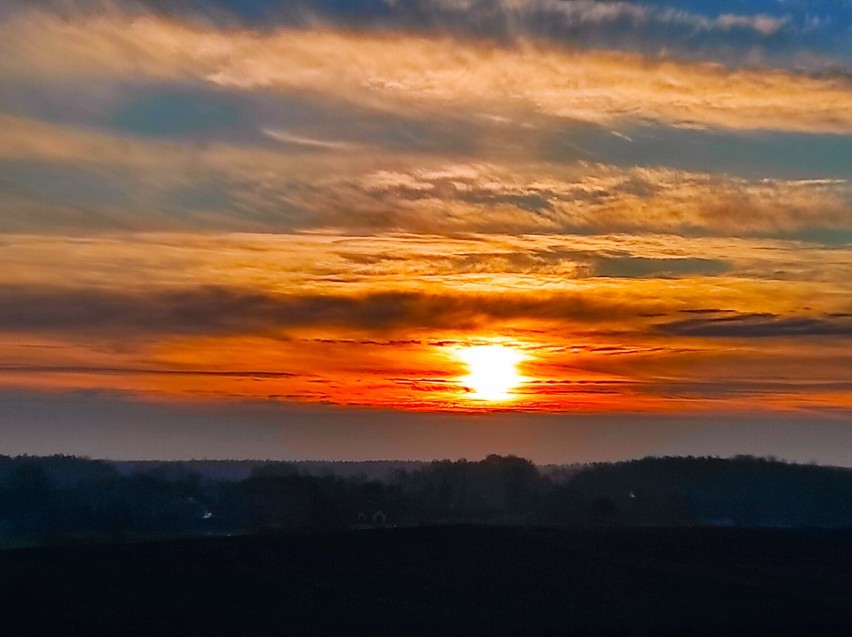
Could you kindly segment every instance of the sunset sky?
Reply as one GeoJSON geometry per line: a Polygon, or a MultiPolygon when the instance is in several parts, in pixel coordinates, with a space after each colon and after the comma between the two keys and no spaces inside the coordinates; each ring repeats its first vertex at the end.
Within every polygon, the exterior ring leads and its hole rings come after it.
{"type": "Polygon", "coordinates": [[[655,454],[753,454],[852,466],[852,3],[848,0],[365,0],[0,1],[0,453],[69,453],[110,458],[477,458],[489,453],[516,453],[544,463],[607,460],[655,454]],[[482,367],[497,374],[504,358],[515,375],[491,394],[478,388],[470,352],[499,353],[482,367]]]}

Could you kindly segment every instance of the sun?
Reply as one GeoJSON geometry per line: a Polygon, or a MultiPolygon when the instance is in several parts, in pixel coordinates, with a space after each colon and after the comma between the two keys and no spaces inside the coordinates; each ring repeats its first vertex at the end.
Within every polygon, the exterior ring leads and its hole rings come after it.
{"type": "Polygon", "coordinates": [[[470,390],[469,398],[493,402],[510,400],[514,398],[512,391],[525,380],[518,372],[516,365],[527,357],[519,350],[508,346],[498,345],[483,345],[462,348],[457,351],[458,358],[468,366],[469,374],[460,379],[461,384],[470,390]]]}

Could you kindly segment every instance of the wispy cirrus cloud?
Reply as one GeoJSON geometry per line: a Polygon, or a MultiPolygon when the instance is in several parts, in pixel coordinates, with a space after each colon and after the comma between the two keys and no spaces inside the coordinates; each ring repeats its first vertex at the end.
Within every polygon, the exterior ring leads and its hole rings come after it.
{"type": "MultiPolygon", "coordinates": [[[[218,285],[276,293],[292,289],[319,294],[347,294],[377,291],[463,290],[476,292],[566,289],[566,285],[592,287],[608,282],[629,287],[637,298],[645,293],[643,286],[647,283],[649,298],[660,297],[658,277],[666,277],[665,288],[676,298],[683,297],[683,309],[695,308],[694,300],[708,297],[703,284],[716,290],[714,307],[747,309],[757,296],[763,309],[794,308],[809,296],[810,303],[828,313],[851,311],[842,302],[852,280],[852,255],[847,248],[772,239],[688,237],[666,234],[561,235],[439,234],[390,233],[362,234],[316,231],[290,234],[204,233],[122,233],[83,237],[8,235],[0,243],[0,283],[11,286],[86,288],[126,291],[204,285],[218,285]],[[139,276],[126,281],[121,274],[129,268],[139,276]],[[727,306],[735,297],[721,295],[726,288],[742,299],[727,306]],[[761,285],[769,291],[758,295],[761,285]]],[[[609,294],[596,288],[593,294],[609,294]]]]}
{"type": "MultiPolygon", "coordinates": [[[[755,180],[666,169],[622,168],[582,163],[569,170],[554,171],[548,166],[449,165],[430,170],[382,171],[364,177],[357,186],[342,179],[337,186],[357,213],[361,208],[391,215],[399,226],[413,223],[428,210],[445,212],[444,221],[450,229],[469,230],[486,227],[520,231],[556,232],[588,227],[604,231],[678,231],[690,233],[735,234],[791,232],[810,225],[845,227],[852,202],[852,190],[846,180],[755,180]]],[[[435,216],[428,222],[442,224],[435,216]]]]}
{"type": "Polygon", "coordinates": [[[267,33],[215,29],[152,17],[129,19],[105,17],[66,21],[43,14],[27,15],[0,24],[5,51],[0,66],[0,75],[17,81],[39,77],[44,81],[85,80],[128,77],[206,82],[237,90],[268,89],[315,92],[376,108],[428,108],[445,105],[499,112],[512,106],[566,118],[601,123],[637,118],[685,126],[709,126],[734,129],[770,129],[817,132],[852,132],[852,85],[843,74],[817,77],[777,70],[732,70],[704,63],[688,63],[631,54],[555,49],[542,44],[522,43],[508,47],[484,43],[446,42],[440,39],[401,35],[284,29],[267,33]]]}
{"type": "Polygon", "coordinates": [[[279,28],[330,28],[384,33],[399,32],[425,36],[448,35],[460,40],[505,42],[536,40],[569,47],[580,46],[630,50],[653,54],[665,50],[683,56],[699,56],[737,65],[745,61],[766,60],[783,64],[802,63],[802,53],[842,58],[845,52],[842,44],[843,24],[849,21],[852,11],[841,3],[823,7],[803,6],[797,3],[773,4],[753,0],[706,3],[590,0],[399,0],[384,2],[315,2],[298,0],[286,3],[211,1],[203,4],[144,0],[95,0],[70,2],[66,0],[52,0],[40,6],[67,16],[96,15],[110,12],[135,16],[155,14],[168,19],[267,31],[279,28]]]}
{"type": "Polygon", "coordinates": [[[592,230],[600,232],[666,232],[728,236],[788,236],[815,230],[844,232],[852,204],[852,187],[846,179],[760,179],[663,168],[621,167],[592,162],[570,162],[557,167],[540,161],[452,162],[438,155],[396,154],[393,169],[375,169],[388,161],[384,150],[341,140],[304,137],[278,131],[274,147],[222,142],[191,146],[166,139],[144,139],[0,115],[7,185],[0,199],[7,211],[0,223],[6,231],[83,228],[98,230],[165,230],[188,229],[280,231],[328,227],[353,231],[480,232],[532,232],[558,234],[592,230]]]}

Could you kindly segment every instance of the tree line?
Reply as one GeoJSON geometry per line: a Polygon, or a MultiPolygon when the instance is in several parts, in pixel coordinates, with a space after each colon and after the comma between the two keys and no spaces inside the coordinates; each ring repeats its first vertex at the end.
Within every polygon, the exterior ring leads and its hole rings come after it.
{"type": "Polygon", "coordinates": [[[645,525],[852,526],[852,470],[795,464],[747,456],[732,458],[672,457],[583,465],[566,470],[537,468],[530,460],[514,456],[491,455],[479,461],[444,460],[391,470],[385,477],[309,473],[297,463],[265,462],[256,464],[244,480],[215,479],[193,470],[192,463],[165,462],[127,473],[118,463],[68,456],[0,456],[0,543],[24,539],[44,541],[99,537],[121,538],[181,534],[257,532],[293,529],[326,529],[388,525],[464,524],[553,525],[645,525]]]}

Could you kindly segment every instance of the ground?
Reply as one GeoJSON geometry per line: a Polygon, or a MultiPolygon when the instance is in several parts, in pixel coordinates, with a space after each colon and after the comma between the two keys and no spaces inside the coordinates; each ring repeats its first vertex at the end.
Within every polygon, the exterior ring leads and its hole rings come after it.
{"type": "Polygon", "coordinates": [[[204,538],[137,543],[93,544],[0,551],[0,612],[5,635],[85,634],[206,635],[611,635],[847,635],[852,634],[852,531],[765,529],[551,529],[457,526],[204,538]]]}

